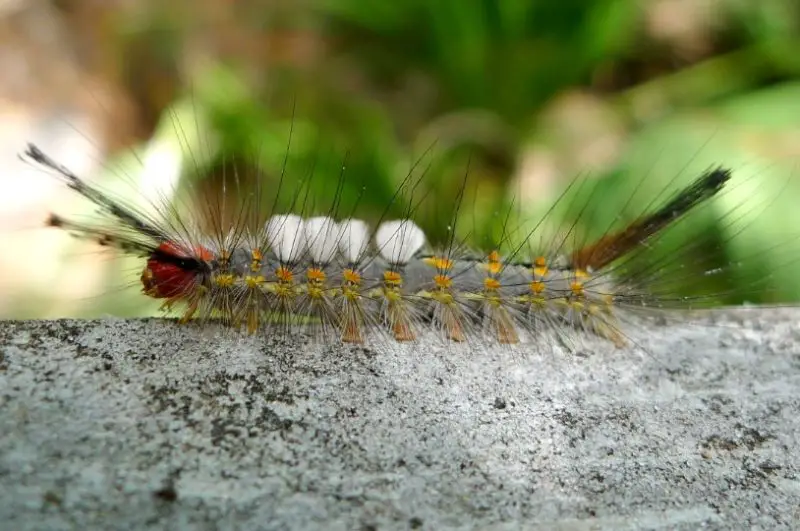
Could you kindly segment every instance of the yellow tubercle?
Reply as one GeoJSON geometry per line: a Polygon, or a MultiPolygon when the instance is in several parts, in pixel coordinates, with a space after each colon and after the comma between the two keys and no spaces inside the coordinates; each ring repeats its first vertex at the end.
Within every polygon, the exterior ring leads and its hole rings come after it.
{"type": "Polygon", "coordinates": [[[589,274],[584,270],[580,269],[576,269],[570,273],[571,275],[570,289],[573,295],[577,297],[581,297],[585,294],[584,285],[584,281],[589,278],[589,274]]]}
{"type": "Polygon", "coordinates": [[[263,254],[261,250],[256,248],[251,250],[251,259],[250,268],[251,272],[256,273],[260,271],[263,263],[263,254]]]}
{"type": "Polygon", "coordinates": [[[503,266],[501,262],[489,262],[482,265],[490,274],[495,275],[499,274],[502,270],[503,266]]]}
{"type": "Polygon", "coordinates": [[[403,281],[402,276],[399,272],[390,270],[386,270],[383,274],[384,283],[388,285],[397,286],[401,286],[403,281]]]}
{"type": "Polygon", "coordinates": [[[223,274],[218,274],[213,277],[212,282],[217,286],[221,288],[225,288],[233,286],[235,282],[235,276],[232,274],[225,273],[223,274]]]}
{"type": "Polygon", "coordinates": [[[359,291],[350,287],[343,287],[342,290],[342,296],[346,299],[350,301],[354,301],[358,299],[360,295],[359,291]]]}
{"type": "Polygon", "coordinates": [[[318,268],[309,268],[306,272],[307,281],[311,282],[322,283],[326,280],[326,273],[322,270],[318,268]]]}
{"type": "Polygon", "coordinates": [[[540,295],[545,289],[545,283],[539,280],[535,280],[529,283],[530,291],[535,295],[540,295]]]}
{"type": "Polygon", "coordinates": [[[423,260],[426,264],[435,268],[440,271],[448,271],[452,268],[454,264],[452,260],[446,257],[428,257],[423,260]]]}
{"type": "Polygon", "coordinates": [[[438,291],[431,293],[429,293],[429,297],[434,300],[442,304],[449,306],[455,304],[455,299],[452,293],[445,291],[438,291]]]}
{"type": "Polygon", "coordinates": [[[306,293],[310,299],[320,299],[324,298],[325,292],[324,288],[320,285],[316,283],[308,283],[306,287],[306,293]]]}
{"type": "Polygon", "coordinates": [[[253,275],[248,275],[244,277],[245,285],[250,289],[254,289],[258,288],[265,283],[266,279],[260,275],[255,276],[253,275]]]}
{"type": "Polygon", "coordinates": [[[484,279],[484,288],[488,291],[496,291],[500,289],[501,285],[500,281],[497,279],[492,277],[488,277],[484,279]]]}
{"type": "Polygon", "coordinates": [[[539,256],[534,261],[532,271],[534,275],[537,279],[540,279],[548,274],[549,270],[547,263],[546,258],[539,256]]]}
{"type": "Polygon", "coordinates": [[[388,302],[393,303],[398,303],[402,301],[402,295],[400,291],[395,288],[388,287],[383,289],[383,296],[386,298],[388,302]]]}
{"type": "Polygon", "coordinates": [[[489,274],[493,275],[497,275],[502,271],[503,265],[500,260],[499,252],[495,250],[489,253],[487,257],[487,262],[481,265],[489,274]]]}
{"type": "Polygon", "coordinates": [[[357,271],[350,269],[344,269],[343,273],[343,279],[348,283],[355,285],[360,285],[362,280],[361,275],[357,271]]]}
{"type": "Polygon", "coordinates": [[[275,272],[276,276],[280,281],[285,283],[289,283],[293,282],[294,275],[292,271],[284,266],[279,266],[275,272]]]}
{"type": "Polygon", "coordinates": [[[584,287],[582,282],[576,281],[570,282],[570,290],[574,296],[580,297],[584,295],[584,287]]]}
{"type": "Polygon", "coordinates": [[[439,289],[449,289],[452,285],[453,280],[449,276],[445,275],[438,274],[433,277],[434,282],[439,289]]]}

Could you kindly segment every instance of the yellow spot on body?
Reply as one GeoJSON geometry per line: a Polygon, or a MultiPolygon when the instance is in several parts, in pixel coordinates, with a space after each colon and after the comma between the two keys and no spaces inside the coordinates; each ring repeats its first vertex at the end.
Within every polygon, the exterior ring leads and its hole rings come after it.
{"type": "Polygon", "coordinates": [[[219,274],[214,277],[213,281],[218,287],[225,288],[232,286],[235,282],[235,278],[233,274],[219,274]]]}
{"type": "Polygon", "coordinates": [[[485,302],[491,306],[495,308],[499,308],[499,307],[503,306],[504,302],[500,296],[496,295],[491,295],[484,298],[485,302]]]}
{"type": "Polygon", "coordinates": [[[453,305],[455,303],[455,299],[452,294],[448,291],[442,291],[438,290],[428,295],[432,298],[432,299],[442,304],[449,306],[453,305]]]}
{"type": "Polygon", "coordinates": [[[530,285],[530,290],[533,294],[538,295],[540,295],[545,289],[545,283],[541,281],[536,280],[531,282],[530,281],[529,287],[530,285]]]}
{"type": "Polygon", "coordinates": [[[309,298],[316,299],[320,299],[324,298],[324,290],[317,284],[313,284],[309,283],[306,291],[309,298]]]}
{"type": "Polygon", "coordinates": [[[500,281],[495,278],[489,277],[484,279],[484,288],[488,291],[496,291],[500,289],[501,285],[500,281]]]}
{"type": "Polygon", "coordinates": [[[346,282],[356,285],[358,285],[361,283],[362,279],[361,275],[357,272],[351,269],[345,269],[343,272],[343,277],[346,282]]]}
{"type": "Polygon", "coordinates": [[[353,301],[359,298],[360,294],[357,290],[350,287],[346,287],[342,289],[342,295],[347,299],[351,301],[353,301]]]}
{"type": "Polygon", "coordinates": [[[450,270],[453,266],[453,261],[446,257],[428,257],[423,260],[426,264],[435,268],[441,271],[446,271],[450,270]]]}
{"type": "Polygon", "coordinates": [[[539,297],[531,297],[528,302],[529,302],[531,306],[535,310],[541,310],[547,308],[547,303],[546,299],[539,297]]]}
{"type": "Polygon", "coordinates": [[[499,262],[488,262],[482,266],[491,274],[496,275],[500,273],[502,269],[502,264],[499,262]]]}
{"type": "Polygon", "coordinates": [[[438,288],[443,289],[447,289],[451,287],[453,282],[452,278],[446,275],[437,274],[433,278],[434,282],[438,288]]]}
{"type": "Polygon", "coordinates": [[[245,284],[248,288],[253,289],[260,287],[265,281],[264,277],[260,275],[256,276],[249,275],[244,277],[245,284]]]}
{"type": "Polygon", "coordinates": [[[290,283],[282,282],[275,285],[274,292],[277,297],[283,299],[293,299],[296,295],[296,287],[290,283]]]}
{"type": "Polygon", "coordinates": [[[309,282],[323,283],[326,279],[326,273],[322,270],[318,268],[310,268],[306,271],[306,275],[309,282]]]}
{"type": "Polygon", "coordinates": [[[283,266],[277,268],[275,273],[278,279],[283,282],[287,283],[291,283],[293,280],[293,274],[291,270],[283,266]]]}
{"type": "Polygon", "coordinates": [[[400,303],[402,300],[402,294],[398,289],[394,288],[384,288],[383,293],[385,298],[391,303],[400,303]]]}
{"type": "Polygon", "coordinates": [[[383,273],[384,282],[389,285],[400,286],[402,283],[402,277],[400,273],[395,271],[388,270],[383,273]]]}
{"type": "Polygon", "coordinates": [[[540,256],[534,260],[534,266],[532,270],[535,277],[540,278],[545,276],[548,274],[549,270],[546,259],[540,256]]]}
{"type": "Polygon", "coordinates": [[[584,270],[580,269],[576,269],[573,273],[573,279],[570,285],[570,289],[575,296],[583,296],[585,292],[584,289],[584,280],[589,278],[589,274],[584,270]]]}
{"type": "Polygon", "coordinates": [[[482,264],[483,268],[487,270],[490,274],[495,275],[499,274],[502,270],[503,266],[500,260],[499,252],[495,250],[489,253],[487,257],[487,263],[482,264]]]}
{"type": "Polygon", "coordinates": [[[584,287],[582,282],[575,281],[570,284],[570,289],[575,296],[583,296],[584,294],[584,287]]]}

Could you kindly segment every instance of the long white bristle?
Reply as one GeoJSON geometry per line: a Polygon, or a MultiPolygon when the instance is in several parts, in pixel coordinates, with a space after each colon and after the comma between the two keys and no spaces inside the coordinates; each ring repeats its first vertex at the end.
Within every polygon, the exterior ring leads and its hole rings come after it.
{"type": "Polygon", "coordinates": [[[410,220],[396,220],[382,223],[378,228],[374,237],[381,256],[391,264],[404,264],[410,261],[413,257],[425,244],[425,236],[422,230],[410,220]]]}
{"type": "Polygon", "coordinates": [[[326,217],[314,217],[305,220],[303,227],[305,242],[310,256],[314,263],[324,265],[330,263],[336,255],[338,244],[339,232],[337,224],[332,218],[326,217]]]}
{"type": "Polygon", "coordinates": [[[306,243],[303,233],[304,221],[300,216],[288,214],[272,216],[268,221],[266,225],[266,232],[267,240],[273,251],[279,260],[286,263],[294,263],[301,257],[306,248],[306,243]]]}
{"type": "Polygon", "coordinates": [[[358,262],[364,255],[368,248],[369,242],[370,229],[366,222],[356,219],[347,219],[339,223],[339,235],[338,242],[339,250],[347,262],[351,264],[358,262]]]}

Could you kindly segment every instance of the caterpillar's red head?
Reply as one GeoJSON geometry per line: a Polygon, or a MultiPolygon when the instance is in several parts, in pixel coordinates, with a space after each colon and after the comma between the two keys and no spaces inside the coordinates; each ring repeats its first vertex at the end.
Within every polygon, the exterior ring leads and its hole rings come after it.
{"type": "Polygon", "coordinates": [[[186,296],[197,286],[198,278],[206,268],[206,261],[214,259],[213,252],[201,246],[193,247],[190,252],[181,246],[173,242],[163,242],[150,256],[140,278],[143,285],[143,292],[152,298],[172,298],[186,296]]]}

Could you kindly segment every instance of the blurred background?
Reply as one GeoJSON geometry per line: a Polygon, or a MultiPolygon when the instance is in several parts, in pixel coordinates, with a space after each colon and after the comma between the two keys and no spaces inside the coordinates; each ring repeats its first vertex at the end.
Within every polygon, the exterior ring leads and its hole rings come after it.
{"type": "Polygon", "coordinates": [[[338,211],[373,219],[404,214],[411,206],[432,242],[448,241],[451,230],[478,249],[502,239],[510,250],[546,215],[553,235],[573,227],[585,239],[636,218],[653,202],[715,164],[732,168],[737,176],[728,191],[670,234],[659,259],[666,269],[678,267],[666,257],[681,255],[681,270],[665,287],[674,296],[698,290],[717,293],[716,303],[795,301],[800,297],[800,281],[794,273],[800,254],[799,163],[800,145],[800,2],[783,0],[381,0],[1,0],[0,5],[0,239],[0,317],[151,314],[155,306],[136,292],[142,260],[119,260],[41,225],[48,211],[87,210],[50,176],[21,162],[17,156],[31,140],[80,175],[130,198],[159,198],[176,187],[202,191],[235,204],[231,175],[243,189],[265,189],[265,203],[278,209],[326,212],[340,183],[338,211]]]}

